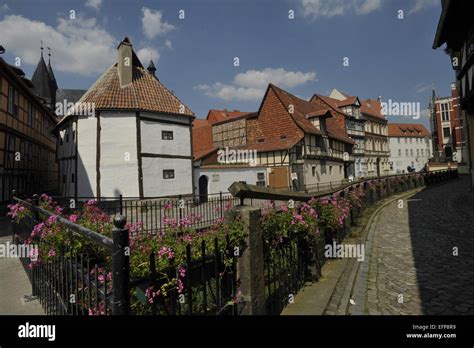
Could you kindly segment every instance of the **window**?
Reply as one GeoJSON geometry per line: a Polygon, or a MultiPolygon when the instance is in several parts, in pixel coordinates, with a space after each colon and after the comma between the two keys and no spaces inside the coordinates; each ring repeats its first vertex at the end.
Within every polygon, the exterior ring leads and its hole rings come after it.
{"type": "Polygon", "coordinates": [[[409,151],[407,148],[405,151],[405,154],[408,158],[409,152],[409,151]]]}
{"type": "Polygon", "coordinates": [[[28,106],[28,117],[27,122],[30,127],[34,128],[35,112],[34,105],[33,107],[32,103],[29,103],[28,106]]]}
{"type": "Polygon", "coordinates": [[[8,112],[14,116],[18,116],[18,112],[19,110],[18,106],[19,102],[19,95],[17,91],[10,85],[9,87],[8,94],[8,112]]]}
{"type": "Polygon", "coordinates": [[[261,172],[263,173],[257,173],[257,183],[256,181],[257,186],[263,186],[264,188],[265,184],[265,173],[261,172]]]}
{"type": "Polygon", "coordinates": [[[449,103],[442,103],[441,105],[442,121],[449,121],[449,103]]]}
{"type": "Polygon", "coordinates": [[[75,181],[75,176],[73,172],[71,175],[71,183],[74,183],[75,181]]]}
{"type": "Polygon", "coordinates": [[[325,159],[324,161],[323,159],[321,162],[321,174],[327,174],[326,163],[325,159]]]}
{"type": "Polygon", "coordinates": [[[162,140],[173,140],[173,131],[162,131],[162,140]]]}
{"type": "Polygon", "coordinates": [[[401,141],[401,139],[400,138],[397,138],[399,145],[401,141]]]}
{"type": "Polygon", "coordinates": [[[342,166],[339,166],[339,174],[342,174],[343,168],[342,166]]]}
{"type": "Polygon", "coordinates": [[[334,173],[332,171],[333,167],[334,166],[329,166],[329,174],[331,175],[334,173]]]}
{"type": "Polygon", "coordinates": [[[402,152],[400,148],[398,151],[398,156],[401,157],[402,156],[402,152]]]}
{"type": "Polygon", "coordinates": [[[316,175],[316,166],[312,166],[312,176],[315,177],[316,175]]]}
{"type": "Polygon", "coordinates": [[[416,152],[417,156],[419,156],[419,149],[417,149],[416,152]]]}
{"type": "Polygon", "coordinates": [[[405,138],[405,143],[407,143],[407,138],[405,138]]]}
{"type": "Polygon", "coordinates": [[[444,138],[449,138],[450,136],[450,129],[449,127],[445,127],[444,129],[443,127],[443,134],[444,138]]]}
{"type": "Polygon", "coordinates": [[[410,149],[410,154],[412,157],[414,152],[413,149],[410,149]]]}
{"type": "Polygon", "coordinates": [[[174,170],[170,169],[166,169],[168,170],[163,170],[163,179],[174,179],[175,177],[174,170]]]}

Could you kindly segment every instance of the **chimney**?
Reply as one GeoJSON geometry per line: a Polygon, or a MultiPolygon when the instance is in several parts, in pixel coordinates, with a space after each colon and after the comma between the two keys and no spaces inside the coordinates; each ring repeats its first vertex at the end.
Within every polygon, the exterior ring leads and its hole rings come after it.
{"type": "Polygon", "coordinates": [[[133,61],[132,52],[132,46],[128,37],[125,37],[123,41],[119,44],[118,48],[118,52],[117,69],[119,77],[120,85],[123,88],[131,84],[132,82],[132,59],[133,61]]]}

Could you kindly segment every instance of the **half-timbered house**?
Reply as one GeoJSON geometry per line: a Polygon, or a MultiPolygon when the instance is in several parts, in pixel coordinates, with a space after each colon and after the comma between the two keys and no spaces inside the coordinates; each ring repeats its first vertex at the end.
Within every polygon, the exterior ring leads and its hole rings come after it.
{"type": "Polygon", "coordinates": [[[95,82],[61,121],[55,129],[59,136],[58,153],[61,191],[65,196],[83,197],[87,196],[116,197],[120,195],[139,198],[187,194],[191,194],[193,173],[191,149],[191,126],[194,113],[156,78],[154,65],[150,65],[148,70],[144,68],[134,51],[129,39],[125,38],[119,45],[117,61],[95,82]]]}

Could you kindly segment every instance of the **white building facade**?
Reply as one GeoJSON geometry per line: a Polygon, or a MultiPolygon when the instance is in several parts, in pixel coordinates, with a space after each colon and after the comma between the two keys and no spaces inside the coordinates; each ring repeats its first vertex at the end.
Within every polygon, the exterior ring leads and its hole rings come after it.
{"type": "Polygon", "coordinates": [[[432,146],[430,134],[424,126],[419,124],[388,124],[388,132],[390,152],[389,162],[391,174],[405,173],[409,172],[409,168],[415,171],[419,171],[424,169],[430,158],[432,158],[432,146]]]}

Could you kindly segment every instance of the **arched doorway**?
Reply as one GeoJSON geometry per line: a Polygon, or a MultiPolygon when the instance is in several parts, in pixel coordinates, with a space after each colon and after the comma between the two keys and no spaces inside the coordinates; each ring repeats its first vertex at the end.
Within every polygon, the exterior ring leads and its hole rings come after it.
{"type": "Polygon", "coordinates": [[[199,179],[199,202],[202,203],[206,203],[208,200],[208,177],[204,175],[201,175],[199,179]]]}

